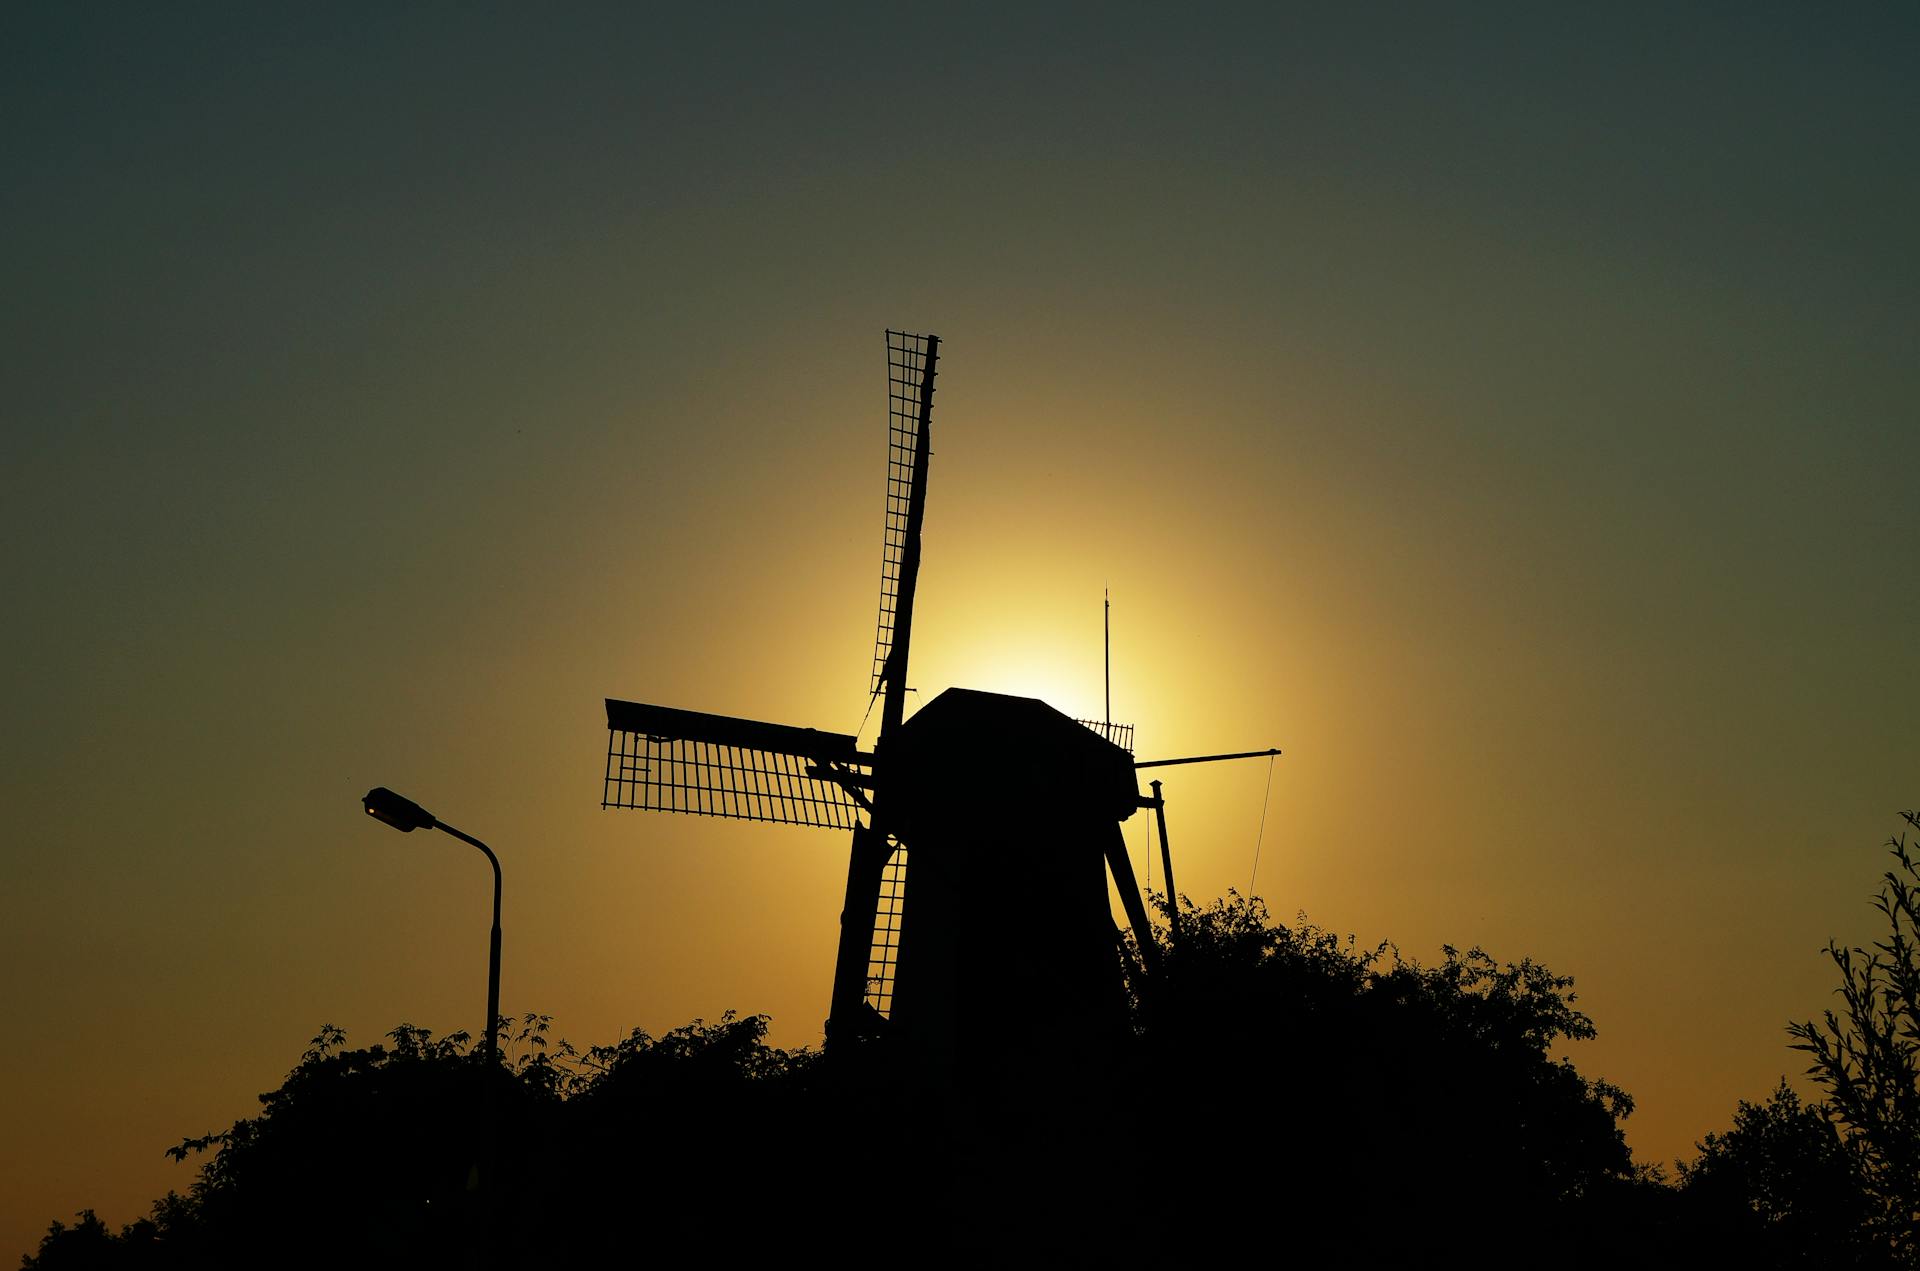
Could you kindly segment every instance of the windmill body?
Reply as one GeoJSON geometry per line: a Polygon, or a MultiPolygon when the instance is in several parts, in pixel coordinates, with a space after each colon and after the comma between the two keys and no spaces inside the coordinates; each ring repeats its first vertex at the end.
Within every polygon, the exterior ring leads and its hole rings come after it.
{"type": "Polygon", "coordinates": [[[1125,1026],[1124,956],[1108,904],[1109,869],[1146,952],[1146,924],[1118,825],[1141,805],[1125,727],[1082,725],[1037,700],[959,689],[948,690],[907,720],[904,711],[939,339],[888,332],[889,456],[881,596],[872,691],[882,702],[880,731],[871,753],[849,735],[608,699],[609,748],[603,806],[674,811],[852,831],[852,841],[827,1033],[830,1052],[857,1039],[888,1036],[939,1078],[971,1065],[967,1039],[999,1033],[1011,1018],[1038,1049],[1068,1057],[1075,1046],[1117,1036],[1125,1026]]]}
{"type": "Polygon", "coordinates": [[[1124,860],[1119,825],[1140,803],[1130,754],[1039,700],[955,688],[942,694],[904,723],[887,758],[899,767],[894,833],[912,850],[891,1023],[904,1043],[930,1063],[982,1076],[994,1068],[1007,1035],[1020,1037],[1019,1061],[1074,1060],[1081,1052],[1108,1049],[1126,1032],[1127,1008],[1115,925],[1109,908],[1107,870],[1115,848],[1124,860]]]}

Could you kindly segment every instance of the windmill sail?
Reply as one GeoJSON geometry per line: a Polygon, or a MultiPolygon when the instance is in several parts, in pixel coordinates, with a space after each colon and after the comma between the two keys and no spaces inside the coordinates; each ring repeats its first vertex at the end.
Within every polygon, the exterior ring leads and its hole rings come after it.
{"type": "Polygon", "coordinates": [[[883,565],[871,692],[878,694],[894,649],[896,629],[910,625],[913,583],[912,573],[917,567],[917,543],[909,560],[909,545],[915,537],[914,510],[916,486],[924,497],[922,462],[926,451],[924,434],[932,398],[932,367],[937,354],[937,338],[887,331],[889,402],[889,436],[883,565]]]}
{"type": "Polygon", "coordinates": [[[609,745],[602,807],[680,812],[755,821],[849,829],[856,825],[860,802],[844,783],[822,774],[834,769],[847,776],[868,760],[852,736],[692,711],[607,699],[609,745]]]}
{"type": "Polygon", "coordinates": [[[889,452],[882,577],[871,693],[884,696],[874,753],[862,752],[853,736],[617,700],[606,700],[609,738],[602,805],[852,830],[848,875],[828,1025],[829,1038],[860,1038],[892,1014],[893,982],[906,944],[907,849],[888,820],[888,776],[877,770],[877,755],[903,723],[921,532],[926,500],[931,408],[940,348],[939,336],[887,331],[889,452]]]}
{"type": "MultiPolygon", "coordinates": [[[[883,566],[871,693],[884,693],[877,752],[902,724],[930,445],[930,417],[940,342],[938,337],[887,331],[889,444],[883,566]]],[[[891,1018],[894,983],[905,918],[908,852],[895,838],[886,815],[887,793],[881,784],[868,824],[854,830],[828,1025],[829,1037],[867,1033],[874,1018],[891,1018]]]]}

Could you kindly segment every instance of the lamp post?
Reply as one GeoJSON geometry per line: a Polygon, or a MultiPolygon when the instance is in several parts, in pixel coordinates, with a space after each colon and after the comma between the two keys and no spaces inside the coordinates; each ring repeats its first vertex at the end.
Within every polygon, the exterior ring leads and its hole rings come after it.
{"type": "Polygon", "coordinates": [[[384,787],[369,790],[362,801],[367,814],[403,832],[410,832],[416,829],[438,829],[480,850],[492,864],[494,880],[488,995],[484,1049],[485,1059],[490,1072],[496,1060],[501,941],[500,913],[501,907],[501,867],[493,851],[483,842],[437,819],[419,805],[384,787]]]}

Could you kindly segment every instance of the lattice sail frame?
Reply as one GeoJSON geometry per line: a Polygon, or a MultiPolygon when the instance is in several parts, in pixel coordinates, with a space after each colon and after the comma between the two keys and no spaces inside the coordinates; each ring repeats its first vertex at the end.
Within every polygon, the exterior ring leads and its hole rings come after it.
{"type": "Polygon", "coordinates": [[[891,1019],[901,933],[905,909],[905,887],[908,859],[908,848],[891,837],[892,852],[882,872],[869,951],[865,1001],[882,1017],[891,1019]]]}
{"type": "Polygon", "coordinates": [[[908,525],[910,497],[915,471],[921,422],[920,412],[928,349],[927,337],[887,330],[889,442],[882,574],[871,692],[878,692],[892,650],[908,525]]]}
{"type": "Polygon", "coordinates": [[[860,805],[841,783],[812,774],[820,767],[832,764],[852,773],[865,759],[851,736],[608,699],[609,744],[602,807],[666,811],[744,820],[850,830],[857,824],[860,805]]]}

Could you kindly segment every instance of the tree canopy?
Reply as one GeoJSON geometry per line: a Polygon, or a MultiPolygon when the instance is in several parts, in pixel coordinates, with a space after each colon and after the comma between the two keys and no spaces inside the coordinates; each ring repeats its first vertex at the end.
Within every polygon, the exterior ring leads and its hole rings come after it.
{"type": "Polygon", "coordinates": [[[1385,944],[1366,949],[1303,920],[1291,927],[1272,921],[1260,899],[1230,895],[1203,908],[1181,899],[1178,941],[1161,928],[1168,991],[1162,1003],[1146,1002],[1145,1064],[1191,1125],[1239,1128],[1261,1143],[1252,1168],[1199,1170],[1174,1210],[1206,1209],[1212,1197],[1230,1196],[1243,1213],[1288,1214],[1292,1238],[1311,1249],[1385,1257],[1456,1247],[1481,1259],[1518,1256],[1545,1233],[1605,1206],[1636,1178],[1619,1122],[1631,1112],[1631,1101],[1617,1086],[1584,1077],[1555,1048],[1594,1036],[1593,1022],[1577,1008],[1572,981],[1529,960],[1502,962],[1480,949],[1444,948],[1441,962],[1427,967],[1385,944]]]}
{"type": "MultiPolygon", "coordinates": [[[[1878,1242],[1906,1266],[1920,1266],[1920,870],[1903,831],[1886,844],[1896,866],[1887,870],[1873,904],[1886,923],[1886,937],[1868,947],[1843,947],[1831,941],[1827,952],[1840,976],[1841,1009],[1789,1025],[1794,1047],[1810,1056],[1809,1075],[1827,1091],[1827,1116],[1870,1210],[1868,1224],[1878,1242]]],[[[1909,827],[1920,831],[1920,811],[1901,814],[1909,827]]]]}
{"type": "Polygon", "coordinates": [[[1024,1061],[1022,1034],[997,1020],[992,1080],[933,1090],[906,1077],[883,1041],[827,1056],[766,1045],[766,1017],[733,1015],[581,1050],[548,1041],[546,1017],[513,1021],[500,1059],[489,1068],[463,1033],[441,1038],[404,1024],[365,1049],[324,1027],[256,1115],[169,1149],[198,1168],[191,1186],[115,1232],[89,1211],[51,1228],[24,1268],[476,1263],[624,1255],[742,1257],[758,1243],[889,1249],[908,1259],[1167,1257],[1191,1263],[1275,1248],[1366,1265],[1465,1257],[1478,1266],[1725,1260],[1751,1265],[1900,1265],[1886,1195],[1861,1188],[1876,1169],[1872,1105],[1845,1102],[1868,1084],[1862,1064],[1912,1061],[1911,1031],[1879,1036],[1913,1001],[1901,995],[1914,891],[1893,876],[1881,902],[1896,931],[1871,954],[1834,955],[1867,1012],[1794,1027],[1835,1101],[1805,1105],[1784,1085],[1762,1104],[1741,1103],[1729,1131],[1707,1137],[1674,1186],[1630,1158],[1621,1127],[1633,1104],[1619,1087],[1581,1073],[1564,1051],[1595,1035],[1568,978],[1535,963],[1446,946],[1432,965],[1310,925],[1273,922],[1262,901],[1233,894],[1203,907],[1161,899],[1160,974],[1134,986],[1133,1029],[1104,1056],[1067,1067],[1024,1061]]]}

